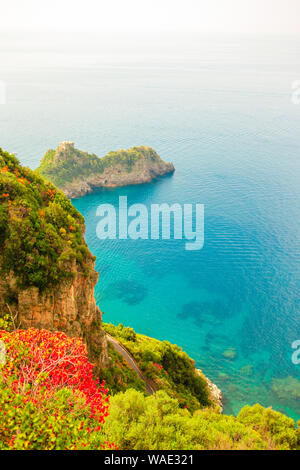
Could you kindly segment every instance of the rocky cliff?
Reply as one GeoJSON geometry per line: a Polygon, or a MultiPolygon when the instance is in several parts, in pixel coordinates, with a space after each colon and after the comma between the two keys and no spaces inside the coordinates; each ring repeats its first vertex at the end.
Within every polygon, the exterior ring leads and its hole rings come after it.
{"type": "Polygon", "coordinates": [[[45,155],[38,170],[41,175],[53,183],[63,191],[68,198],[76,198],[92,192],[98,188],[110,188],[129,185],[147,183],[160,176],[171,173],[175,171],[173,163],[164,162],[156,152],[150,147],[133,147],[127,150],[121,150],[114,152],[109,152],[104,158],[98,158],[96,155],[77,150],[72,142],[62,142],[56,150],[49,150],[45,155]]]}
{"type": "Polygon", "coordinates": [[[91,270],[88,276],[84,275],[76,264],[73,265],[74,279],[67,281],[63,281],[60,285],[42,292],[36,287],[29,287],[22,290],[18,285],[17,279],[12,273],[0,279],[0,311],[8,313],[12,316],[16,327],[23,329],[33,328],[46,329],[52,331],[63,331],[69,336],[82,338],[87,345],[90,359],[100,368],[108,364],[107,344],[105,335],[101,327],[102,323],[102,315],[95,302],[94,293],[94,288],[97,282],[98,274],[94,269],[94,262],[91,261],[91,270]]]}

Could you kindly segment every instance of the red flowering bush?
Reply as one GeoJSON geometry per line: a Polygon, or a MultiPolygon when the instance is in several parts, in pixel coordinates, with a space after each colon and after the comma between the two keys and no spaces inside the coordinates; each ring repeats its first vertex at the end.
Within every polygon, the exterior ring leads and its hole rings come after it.
{"type": "Polygon", "coordinates": [[[108,414],[108,398],[104,383],[100,384],[93,377],[93,366],[87,359],[85,346],[80,339],[67,337],[64,333],[58,332],[54,333],[44,330],[29,329],[10,332],[0,330],[0,340],[5,344],[6,352],[6,361],[0,368],[0,448],[12,448],[49,449],[66,448],[70,449],[85,448],[99,449],[112,447],[117,448],[114,444],[105,443],[101,433],[101,426],[108,414]]]}

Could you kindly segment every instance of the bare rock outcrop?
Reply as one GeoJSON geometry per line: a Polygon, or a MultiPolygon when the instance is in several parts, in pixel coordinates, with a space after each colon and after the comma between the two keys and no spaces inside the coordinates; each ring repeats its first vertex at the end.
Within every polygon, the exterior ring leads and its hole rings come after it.
{"type": "Polygon", "coordinates": [[[221,412],[223,411],[223,398],[222,391],[218,388],[216,384],[213,383],[210,379],[206,377],[200,369],[196,369],[196,373],[202,377],[203,378],[204,378],[207,383],[208,388],[210,395],[210,399],[214,406],[221,412]]]}
{"type": "Polygon", "coordinates": [[[24,329],[33,328],[46,329],[52,331],[62,331],[72,337],[81,337],[87,346],[90,359],[95,363],[98,369],[108,364],[107,344],[105,335],[101,327],[102,319],[101,313],[95,302],[94,289],[98,279],[98,274],[94,268],[94,261],[90,260],[91,268],[88,275],[81,272],[75,262],[73,268],[74,278],[63,282],[54,288],[42,292],[36,287],[21,289],[17,287],[16,278],[12,275],[4,277],[0,280],[0,308],[5,311],[9,309],[15,317],[15,322],[18,327],[24,329]],[[8,295],[10,299],[8,304],[8,295]]]}

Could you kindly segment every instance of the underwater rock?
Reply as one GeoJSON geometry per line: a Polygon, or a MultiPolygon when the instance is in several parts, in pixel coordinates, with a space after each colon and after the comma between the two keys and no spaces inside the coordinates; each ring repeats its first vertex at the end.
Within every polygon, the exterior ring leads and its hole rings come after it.
{"type": "Polygon", "coordinates": [[[251,376],[253,373],[253,366],[251,365],[245,365],[247,366],[243,366],[240,370],[241,375],[247,376],[251,376]]]}
{"type": "Polygon", "coordinates": [[[218,374],[218,378],[223,381],[227,381],[230,380],[230,376],[228,374],[221,372],[218,374]]]}
{"type": "Polygon", "coordinates": [[[181,312],[176,317],[180,319],[185,319],[192,318],[197,326],[201,327],[203,323],[212,323],[216,324],[217,319],[219,315],[218,314],[222,308],[222,304],[218,301],[208,302],[204,302],[192,301],[183,305],[181,312]]]}
{"type": "Polygon", "coordinates": [[[294,400],[298,401],[300,407],[300,380],[297,379],[291,376],[287,376],[289,377],[283,378],[273,379],[272,382],[271,387],[273,391],[278,397],[280,399],[287,401],[294,400]]]}
{"type": "Polygon", "coordinates": [[[236,358],[237,354],[236,349],[234,348],[230,348],[226,349],[223,353],[223,356],[228,359],[234,360],[236,358]]]}
{"type": "Polygon", "coordinates": [[[136,305],[142,302],[148,294],[147,288],[141,284],[135,281],[131,281],[124,279],[116,282],[109,285],[105,292],[108,298],[113,299],[120,299],[129,305],[136,305]]]}

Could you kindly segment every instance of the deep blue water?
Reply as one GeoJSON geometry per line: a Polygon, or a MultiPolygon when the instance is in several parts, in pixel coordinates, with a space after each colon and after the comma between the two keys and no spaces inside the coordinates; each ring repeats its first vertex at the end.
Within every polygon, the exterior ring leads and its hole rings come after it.
{"type": "Polygon", "coordinates": [[[291,102],[291,84],[300,78],[300,38],[226,37],[187,37],[168,42],[163,37],[161,44],[147,42],[136,45],[129,44],[125,54],[115,49],[107,56],[103,44],[93,40],[93,48],[60,48],[51,44],[45,50],[40,43],[25,45],[3,43],[0,47],[0,79],[7,82],[7,104],[0,107],[0,146],[16,153],[23,163],[35,168],[48,147],[55,148],[60,140],[74,140],[79,148],[101,155],[112,149],[127,148],[133,145],[151,145],[166,160],[175,162],[176,171],[173,176],[162,178],[150,184],[99,192],[73,201],[87,221],[86,239],[91,250],[97,257],[97,269],[100,273],[96,294],[97,303],[105,313],[103,321],[132,326],[138,332],[175,343],[183,347],[202,369],[224,391],[226,412],[238,412],[242,405],[259,402],[284,412],[295,418],[300,419],[300,366],[292,364],[291,342],[300,338],[299,306],[300,276],[299,266],[300,218],[299,170],[300,140],[300,107],[291,102]],[[183,241],[130,240],[101,241],[96,238],[96,210],[99,204],[108,202],[117,206],[119,195],[128,195],[128,203],[200,203],[205,205],[205,245],[202,251],[185,251],[183,241]],[[229,348],[235,348],[236,357],[230,360],[222,354],[229,348]]]}

